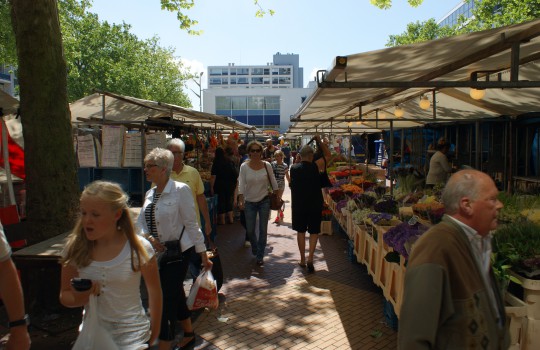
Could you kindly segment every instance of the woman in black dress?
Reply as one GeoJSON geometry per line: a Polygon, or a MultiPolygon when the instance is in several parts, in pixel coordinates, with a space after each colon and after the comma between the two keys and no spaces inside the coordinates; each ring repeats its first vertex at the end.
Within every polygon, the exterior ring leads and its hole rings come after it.
{"type": "MultiPolygon", "coordinates": [[[[233,223],[233,206],[234,192],[236,185],[238,175],[235,164],[231,158],[227,153],[228,148],[224,150],[222,147],[216,149],[214,161],[211,170],[211,195],[218,194],[218,224],[225,224],[225,217],[226,215],[229,223],[233,223]]],[[[232,153],[232,148],[229,153],[232,153]]]]}

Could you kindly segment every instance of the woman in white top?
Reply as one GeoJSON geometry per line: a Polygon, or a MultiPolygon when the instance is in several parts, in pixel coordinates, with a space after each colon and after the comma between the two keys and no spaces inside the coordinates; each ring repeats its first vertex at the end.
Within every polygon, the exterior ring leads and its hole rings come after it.
{"type": "Polygon", "coordinates": [[[246,231],[251,243],[252,252],[256,257],[256,262],[258,266],[263,266],[263,260],[267,239],[267,232],[270,210],[269,189],[273,190],[274,194],[278,192],[278,185],[274,176],[271,165],[261,159],[263,149],[262,144],[256,141],[251,141],[247,146],[247,150],[249,157],[249,161],[244,162],[240,167],[238,188],[238,205],[240,210],[244,210],[246,221],[246,231]],[[259,215],[259,237],[257,238],[255,234],[255,226],[257,215],[259,215]]]}
{"type": "Polygon", "coordinates": [[[147,180],[156,184],[147,192],[138,220],[138,225],[158,254],[165,252],[165,246],[180,241],[181,259],[165,262],[164,258],[160,258],[159,269],[163,295],[163,310],[159,346],[160,350],[170,349],[172,341],[175,337],[175,325],[178,319],[182,326],[184,333],[183,340],[173,348],[182,348],[194,344],[196,340],[191,321],[191,314],[187,307],[183,284],[186,276],[191,254],[195,252],[200,254],[204,268],[209,271],[213,264],[207,257],[204,236],[199,227],[192,193],[188,185],[170,179],[170,175],[174,161],[174,157],[171,151],[160,148],[155,148],[144,158],[144,169],[147,180]]]}
{"type": "Polygon", "coordinates": [[[65,307],[77,307],[84,306],[87,312],[96,312],[87,309],[90,295],[97,296],[97,303],[100,325],[108,330],[119,349],[132,350],[147,349],[158,337],[161,319],[162,301],[157,264],[152,247],[146,240],[136,234],[127,204],[128,197],[117,184],[101,181],[97,181],[88,185],[83,191],[80,201],[80,216],[69,238],[63,253],[60,301],[65,307]],[[148,291],[151,320],[147,317],[141,301],[140,290],[141,274],[144,279],[148,291]],[[76,277],[91,279],[93,283],[88,291],[76,291],[70,284],[71,279],[76,277]]]}

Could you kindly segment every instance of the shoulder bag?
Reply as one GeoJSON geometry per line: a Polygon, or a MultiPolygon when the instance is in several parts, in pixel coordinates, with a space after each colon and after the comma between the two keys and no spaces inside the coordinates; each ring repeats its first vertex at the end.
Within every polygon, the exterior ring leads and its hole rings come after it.
{"type": "MultiPolygon", "coordinates": [[[[269,193],[270,205],[270,209],[273,210],[281,210],[284,204],[284,201],[273,191],[269,193]]],[[[272,183],[269,174],[268,169],[265,162],[264,166],[267,173],[268,180],[271,188],[272,187],[272,183]]]]}
{"type": "Polygon", "coordinates": [[[181,234],[178,240],[171,240],[162,243],[165,247],[165,251],[159,256],[158,260],[158,264],[160,268],[168,264],[179,262],[183,262],[183,255],[180,242],[185,230],[185,225],[181,232],[181,234]]]}

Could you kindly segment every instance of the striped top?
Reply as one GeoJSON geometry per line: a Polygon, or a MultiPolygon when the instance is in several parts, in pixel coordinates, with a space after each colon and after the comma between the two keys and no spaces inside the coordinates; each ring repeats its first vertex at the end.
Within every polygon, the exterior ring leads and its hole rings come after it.
{"type": "Polygon", "coordinates": [[[158,234],[157,229],[155,218],[155,206],[161,195],[162,194],[156,192],[154,195],[152,203],[151,203],[146,207],[145,212],[145,219],[147,223],[149,229],[149,233],[155,238],[158,238],[158,234]]]}
{"type": "Polygon", "coordinates": [[[275,161],[274,160],[271,164],[273,169],[274,175],[278,184],[279,189],[284,189],[285,185],[285,173],[289,166],[285,163],[279,164],[275,161]]]}

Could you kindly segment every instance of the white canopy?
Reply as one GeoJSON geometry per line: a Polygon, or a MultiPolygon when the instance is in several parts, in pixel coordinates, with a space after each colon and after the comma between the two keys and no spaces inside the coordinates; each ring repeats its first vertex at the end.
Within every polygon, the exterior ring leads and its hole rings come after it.
{"type": "Polygon", "coordinates": [[[368,132],[390,128],[389,118],[393,120],[393,127],[398,129],[422,126],[427,123],[488,118],[507,116],[513,117],[530,112],[539,111],[540,89],[540,19],[526,23],[447,38],[352,55],[336,57],[330,70],[317,72],[318,87],[296,112],[289,133],[342,131],[351,128],[354,133],[364,131],[368,132]],[[474,100],[469,95],[470,87],[487,88],[484,99],[474,100]],[[426,95],[432,107],[424,111],[418,106],[421,95],[426,95]],[[398,103],[405,112],[403,118],[395,118],[393,112],[398,103]],[[433,95],[437,106],[433,112],[433,95]]]}
{"type": "Polygon", "coordinates": [[[149,124],[153,122],[163,125],[185,125],[205,129],[215,129],[219,131],[249,131],[260,132],[256,127],[241,123],[231,118],[197,111],[174,105],[115,94],[108,92],[99,92],[85,97],[70,104],[72,124],[91,123],[117,123],[128,124],[145,123],[149,124]]]}

